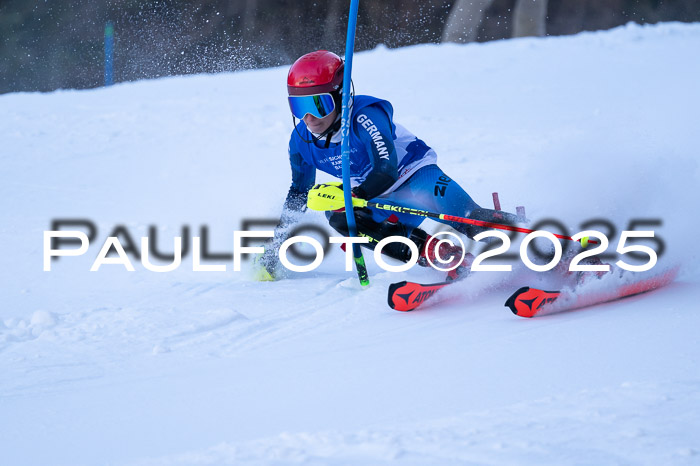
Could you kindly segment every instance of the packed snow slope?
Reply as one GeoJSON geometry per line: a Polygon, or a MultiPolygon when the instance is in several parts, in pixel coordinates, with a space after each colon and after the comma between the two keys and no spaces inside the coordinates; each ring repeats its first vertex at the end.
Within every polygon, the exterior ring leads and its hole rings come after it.
{"type": "MultiPolygon", "coordinates": [[[[272,283],[256,283],[225,259],[204,263],[226,265],[226,272],[193,272],[191,252],[175,272],[151,273],[132,257],[135,272],[110,264],[88,271],[108,235],[119,225],[137,243],[155,225],[159,251],[172,251],[174,236],[200,236],[200,226],[208,226],[209,252],[232,253],[233,231],[243,229],[243,220],[277,217],[291,178],[286,151],[292,124],[286,101],[286,68],[126,83],[104,89],[0,96],[0,464],[6,465],[393,464],[697,464],[700,460],[700,329],[697,235],[698,133],[700,24],[663,24],[564,37],[459,45],[424,45],[397,50],[377,49],[354,57],[355,91],[387,98],[394,104],[396,119],[437,150],[441,167],[484,206],[491,206],[491,193],[498,190],[505,210],[524,205],[533,224],[544,218],[558,219],[574,234],[590,219],[608,219],[617,229],[611,248],[632,219],[661,220],[653,229],[667,247],[657,267],[681,264],[679,280],[657,292],[579,311],[528,320],[513,316],[502,304],[520,284],[516,273],[478,273],[436,298],[436,304],[412,313],[397,313],[386,306],[387,284],[404,279],[439,280],[434,271],[383,272],[367,254],[372,286],[361,291],[353,274],[343,271],[343,255],[334,249],[318,270],[272,283]],[[50,273],[42,270],[43,233],[55,219],[88,219],[98,227],[87,254],[53,261],[50,273]]],[[[324,225],[322,214],[308,212],[306,222],[324,225]]]]}

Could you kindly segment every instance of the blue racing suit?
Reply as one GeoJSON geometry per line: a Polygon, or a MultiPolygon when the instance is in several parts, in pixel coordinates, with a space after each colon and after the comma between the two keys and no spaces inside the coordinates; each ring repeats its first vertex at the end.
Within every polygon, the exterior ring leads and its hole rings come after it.
{"type": "MultiPolygon", "coordinates": [[[[351,113],[350,148],[350,174],[353,193],[360,198],[368,200],[379,200],[383,203],[410,207],[458,216],[468,216],[471,211],[479,207],[460,185],[447,176],[436,164],[437,158],[435,151],[403,127],[393,121],[393,108],[389,102],[372,96],[354,96],[351,113]]],[[[292,183],[285,204],[285,211],[300,211],[304,209],[308,192],[314,183],[317,169],[342,179],[340,132],[326,140],[317,140],[301,120],[292,133],[289,145],[289,155],[292,172],[292,183]]],[[[407,226],[409,232],[420,224],[425,218],[408,214],[396,214],[401,223],[407,226]]],[[[392,214],[387,211],[372,209],[372,219],[379,224],[392,214]]],[[[451,222],[444,222],[466,234],[468,230],[451,222]]]]}

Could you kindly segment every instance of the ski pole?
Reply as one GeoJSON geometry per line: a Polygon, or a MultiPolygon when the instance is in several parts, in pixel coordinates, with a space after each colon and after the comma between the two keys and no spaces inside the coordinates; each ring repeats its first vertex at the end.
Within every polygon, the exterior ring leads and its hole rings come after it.
{"type": "MultiPolygon", "coordinates": [[[[535,232],[535,230],[497,223],[444,214],[440,214],[413,208],[384,204],[374,202],[364,201],[364,207],[376,208],[376,209],[421,216],[459,223],[468,224],[489,228],[518,232],[527,234],[535,232]]],[[[578,241],[569,236],[552,233],[557,238],[574,241],[578,241]]],[[[598,244],[592,240],[588,240],[588,244],[598,244]]]]}
{"type": "MultiPolygon", "coordinates": [[[[341,144],[342,176],[345,183],[345,196],[351,199],[350,188],[350,102],[352,63],[357,19],[359,4],[359,0],[351,0],[347,31],[343,86],[342,95],[341,130],[341,144]]],[[[369,285],[369,278],[361,248],[356,244],[352,245],[356,271],[361,285],[365,286],[369,285]]],[[[350,207],[351,203],[347,201],[346,219],[350,237],[357,237],[357,229],[353,211],[350,207]]]]}
{"type": "MultiPolygon", "coordinates": [[[[352,206],[361,208],[366,207],[398,213],[409,214],[458,223],[467,224],[488,228],[519,232],[527,234],[536,232],[535,230],[497,223],[444,214],[436,213],[414,208],[373,202],[352,197],[352,206]]],[[[337,182],[316,185],[309,191],[307,204],[310,209],[320,211],[337,210],[343,208],[345,204],[344,195],[337,182]]],[[[582,240],[575,240],[569,236],[552,233],[557,238],[579,242],[582,240]]],[[[587,244],[597,244],[596,240],[588,240],[587,244]]]]}

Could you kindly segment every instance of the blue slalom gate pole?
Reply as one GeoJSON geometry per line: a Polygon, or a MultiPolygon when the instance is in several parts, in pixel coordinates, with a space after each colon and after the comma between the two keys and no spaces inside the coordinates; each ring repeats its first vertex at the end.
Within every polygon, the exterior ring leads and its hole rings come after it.
{"type": "MultiPolygon", "coordinates": [[[[341,130],[342,142],[341,141],[343,186],[347,223],[350,237],[357,237],[357,230],[352,202],[350,175],[350,109],[349,105],[351,89],[352,61],[354,49],[355,34],[359,4],[359,0],[351,0],[347,32],[342,99],[341,130]]],[[[361,249],[358,244],[352,244],[356,269],[361,285],[365,286],[369,285],[369,279],[361,249]]]]}
{"type": "Polygon", "coordinates": [[[105,54],[104,80],[105,86],[109,86],[113,84],[113,46],[114,28],[111,20],[105,24],[105,42],[104,46],[105,54]]]}

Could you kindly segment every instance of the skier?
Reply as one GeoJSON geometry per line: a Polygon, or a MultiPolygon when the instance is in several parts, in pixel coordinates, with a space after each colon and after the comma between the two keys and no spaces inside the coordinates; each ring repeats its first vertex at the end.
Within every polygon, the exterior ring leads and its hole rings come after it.
{"type": "MultiPolygon", "coordinates": [[[[404,127],[394,121],[393,108],[389,101],[365,95],[355,95],[351,97],[350,164],[352,195],[358,198],[481,220],[516,223],[517,217],[513,214],[481,208],[463,188],[438,167],[436,152],[404,127]]],[[[284,203],[280,223],[276,229],[274,238],[266,244],[264,254],[256,259],[256,277],[261,280],[273,280],[281,277],[281,267],[277,254],[279,246],[286,238],[291,228],[305,209],[308,192],[314,184],[317,169],[342,179],[341,160],[341,100],[344,66],[343,60],[331,51],[319,50],[300,57],[290,68],[287,79],[288,99],[295,126],[289,142],[289,158],[292,171],[292,183],[284,203]]],[[[449,273],[449,279],[454,279],[463,274],[470,262],[470,254],[461,262],[461,248],[442,242],[439,251],[435,251],[429,235],[418,227],[425,218],[407,214],[396,214],[369,208],[355,208],[355,214],[358,233],[370,239],[366,247],[373,249],[380,240],[389,236],[409,237],[418,247],[420,265],[437,264],[436,259],[453,258],[444,268],[457,267],[449,273]]],[[[345,211],[326,212],[330,226],[344,236],[349,236],[345,211]]],[[[387,255],[406,263],[410,258],[410,249],[402,243],[391,243],[382,250],[387,255]]],[[[471,238],[485,229],[470,225],[444,222],[471,238]]]]}

